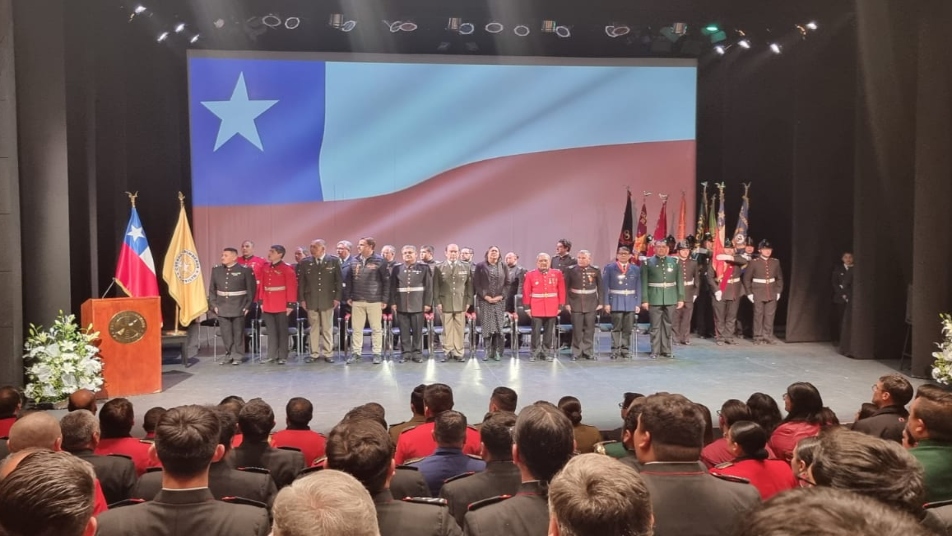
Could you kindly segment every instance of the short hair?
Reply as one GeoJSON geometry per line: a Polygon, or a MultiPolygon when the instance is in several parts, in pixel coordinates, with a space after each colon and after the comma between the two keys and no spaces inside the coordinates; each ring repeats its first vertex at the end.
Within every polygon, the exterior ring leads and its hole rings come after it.
{"type": "Polygon", "coordinates": [[[704,421],[695,404],[682,395],[665,393],[651,395],[646,398],[640,417],[640,428],[651,434],[651,441],[658,461],[698,461],[703,447],[704,421]]]}
{"type": "Polygon", "coordinates": [[[797,459],[803,462],[805,468],[809,468],[813,463],[815,459],[815,455],[820,443],[820,438],[816,436],[811,436],[800,439],[797,443],[793,451],[792,457],[797,459]]]}
{"type": "Polygon", "coordinates": [[[466,418],[462,413],[450,410],[441,413],[435,417],[434,424],[434,434],[437,444],[441,446],[448,446],[461,444],[465,442],[467,430],[467,422],[466,418]]]}
{"type": "Polygon", "coordinates": [[[426,408],[428,408],[433,415],[453,409],[454,405],[453,393],[452,388],[445,384],[439,383],[434,383],[427,386],[424,392],[424,403],[426,408]]]}
{"type": "Polygon", "coordinates": [[[347,412],[342,420],[344,421],[355,420],[371,420],[377,423],[386,429],[388,425],[386,421],[384,407],[377,403],[367,403],[353,408],[347,412]]]}
{"type": "Polygon", "coordinates": [[[111,438],[115,438],[128,437],[134,424],[134,409],[132,404],[127,398],[114,398],[105,403],[99,411],[99,416],[102,438],[106,439],[111,438]]]}
{"type": "Polygon", "coordinates": [[[190,477],[198,474],[207,469],[213,458],[220,440],[221,428],[219,417],[212,409],[197,405],[187,405],[170,409],[161,416],[157,424],[154,447],[165,472],[175,477],[190,477]]]}
{"type": "Polygon", "coordinates": [[[393,458],[393,444],[390,436],[384,427],[371,420],[356,419],[343,421],[333,428],[328,435],[326,443],[327,468],[343,471],[357,478],[371,494],[375,493],[385,488],[393,458]]]}
{"type": "Polygon", "coordinates": [[[641,413],[646,397],[643,395],[632,400],[628,407],[628,411],[626,415],[623,427],[624,430],[632,433],[636,430],[641,413]]]}
{"type": "Polygon", "coordinates": [[[566,250],[567,251],[571,251],[572,243],[572,242],[567,239],[563,238],[560,238],[557,242],[557,243],[562,245],[566,250]]]}
{"type": "Polygon", "coordinates": [[[548,403],[537,403],[526,407],[519,413],[513,432],[513,440],[519,452],[519,458],[534,478],[546,485],[574,454],[575,446],[572,424],[560,409],[548,403]]]}
{"type": "Polygon", "coordinates": [[[606,535],[651,536],[653,524],[652,507],[648,489],[641,475],[631,467],[607,456],[591,453],[577,456],[568,461],[562,470],[552,480],[548,494],[550,513],[558,525],[560,534],[564,536],[601,536],[606,535]]]}
{"type": "Polygon", "coordinates": [[[746,402],[750,412],[750,420],[757,422],[770,434],[778,427],[783,418],[779,408],[774,398],[764,393],[756,392],[750,396],[746,402]]]}
{"type": "Polygon", "coordinates": [[[368,246],[372,249],[375,249],[376,245],[376,242],[374,238],[369,236],[367,237],[363,237],[359,240],[361,240],[365,241],[368,246]]]}
{"type": "Polygon", "coordinates": [[[241,243],[242,246],[246,243],[252,246],[252,248],[255,244],[254,241],[250,240],[246,240],[241,243]]]}
{"type": "Polygon", "coordinates": [[[745,402],[735,399],[729,399],[723,403],[719,414],[728,428],[736,422],[745,421],[753,421],[750,409],[745,402]]]}
{"type": "Polygon", "coordinates": [[[95,393],[87,389],[80,389],[69,395],[67,403],[67,410],[71,412],[76,410],[85,409],[95,414],[96,402],[95,393]]]}
{"type": "Polygon", "coordinates": [[[619,246],[616,251],[616,254],[621,253],[631,253],[631,249],[629,247],[625,246],[619,246]]]}
{"type": "Polygon", "coordinates": [[[237,424],[237,416],[232,412],[221,407],[216,407],[215,412],[220,424],[219,443],[224,446],[226,452],[231,450],[232,441],[236,432],[237,424]]]}
{"type": "Polygon", "coordinates": [[[929,439],[944,442],[952,442],[952,394],[937,386],[928,384],[919,386],[916,397],[919,401],[916,405],[915,416],[922,421],[928,432],[929,439]]]}
{"type": "Polygon", "coordinates": [[[4,386],[0,388],[0,418],[6,418],[15,417],[18,410],[21,405],[21,397],[18,390],[12,386],[4,386]]]}
{"type": "Polygon", "coordinates": [[[905,535],[910,536],[924,536],[931,533],[910,516],[890,508],[885,508],[876,500],[849,492],[830,488],[800,488],[777,494],[745,515],[744,522],[737,525],[732,536],[813,536],[819,534],[847,534],[861,536],[905,535]]]}
{"type": "Polygon", "coordinates": [[[218,408],[223,410],[228,411],[234,415],[236,424],[241,410],[245,406],[245,401],[240,397],[236,395],[230,395],[222,400],[218,405],[218,408]]]}
{"type": "Polygon", "coordinates": [[[313,417],[313,405],[308,399],[301,397],[294,397],[287,402],[286,409],[286,415],[288,424],[300,427],[307,427],[313,417]]]}
{"type": "Polygon", "coordinates": [[[402,253],[407,250],[412,251],[410,252],[416,253],[417,251],[416,247],[413,245],[404,245],[401,249],[401,253],[402,253]]]}
{"type": "Polygon", "coordinates": [[[424,394],[426,388],[426,384],[420,384],[413,389],[410,396],[410,402],[413,412],[418,415],[423,415],[425,411],[424,394]]]}
{"type": "Polygon", "coordinates": [[[14,423],[10,430],[7,445],[11,453],[33,447],[53,450],[58,442],[62,437],[61,429],[58,421],[47,412],[37,411],[22,416],[14,423]]]}
{"type": "Polygon", "coordinates": [[[60,425],[62,436],[62,449],[71,453],[90,448],[94,435],[99,432],[99,422],[93,414],[87,410],[82,409],[68,413],[60,419],[60,425]]]}
{"type": "Polygon", "coordinates": [[[252,441],[265,440],[275,425],[273,408],[259,397],[251,400],[242,407],[238,416],[238,423],[245,440],[252,441]]]}
{"type": "Polygon", "coordinates": [[[143,428],[146,433],[154,433],[158,421],[162,414],[164,414],[167,410],[162,407],[153,407],[146,412],[143,418],[143,428]]]}
{"type": "Polygon", "coordinates": [[[223,247],[223,252],[228,252],[233,253],[236,255],[238,254],[238,250],[236,248],[232,247],[225,247],[224,249],[223,247]]]}
{"type": "Polygon", "coordinates": [[[17,466],[0,483],[0,533],[19,536],[82,536],[93,513],[95,488],[93,471],[89,463],[67,453],[44,450],[38,450],[24,456],[17,466]]]}
{"type": "Polygon", "coordinates": [[[286,252],[286,248],[282,245],[276,245],[271,245],[270,249],[273,250],[278,253],[282,256],[282,258],[285,256],[286,252]]]}
{"type": "Polygon", "coordinates": [[[518,402],[518,395],[516,391],[506,386],[499,386],[494,389],[491,395],[490,399],[495,406],[501,411],[515,412],[518,402]]]}
{"type": "Polygon", "coordinates": [[[382,251],[387,251],[389,250],[394,252],[395,254],[396,252],[396,248],[392,245],[386,245],[382,247],[382,251]]]}
{"type": "Polygon", "coordinates": [[[623,395],[622,408],[626,410],[630,407],[633,401],[638,398],[643,398],[645,395],[635,392],[625,392],[623,395]]]}
{"type": "Polygon", "coordinates": [[[880,377],[879,380],[883,385],[883,391],[888,392],[895,405],[904,406],[910,402],[913,398],[914,390],[910,382],[902,374],[888,374],[880,377]]]}
{"type": "Polygon", "coordinates": [[[435,247],[432,245],[424,245],[420,247],[421,254],[423,252],[431,253],[431,254],[435,251],[435,247]]]}
{"type": "Polygon", "coordinates": [[[375,506],[369,493],[357,479],[347,473],[330,469],[326,469],[298,479],[277,494],[272,510],[274,521],[272,531],[273,536],[380,536],[375,506]]]}
{"type": "Polygon", "coordinates": [[[812,384],[808,382],[796,382],[788,386],[786,393],[790,404],[790,411],[782,422],[792,422],[801,421],[813,424],[825,425],[824,418],[822,414],[823,406],[822,398],[817,388],[812,384]]]}
{"type": "Polygon", "coordinates": [[[914,457],[897,443],[870,436],[859,432],[836,430],[822,435],[810,470],[816,485],[841,489],[868,496],[916,516],[921,516],[925,493],[923,468],[914,457]]]}
{"type": "Polygon", "coordinates": [[[730,439],[739,446],[747,457],[757,460],[766,460],[769,456],[766,447],[768,437],[765,431],[759,424],[749,421],[738,421],[731,426],[729,430],[730,439]]]}
{"type": "Polygon", "coordinates": [[[582,419],[582,409],[580,401],[576,397],[570,396],[563,396],[558,402],[558,407],[569,419],[573,426],[576,426],[580,424],[582,419]]]}
{"type": "Polygon", "coordinates": [[[480,426],[480,437],[481,441],[490,454],[493,461],[508,461],[512,459],[512,430],[516,422],[516,414],[509,411],[497,411],[489,414],[480,426]]]}
{"type": "Polygon", "coordinates": [[[703,440],[703,445],[706,446],[714,441],[714,428],[712,415],[710,410],[706,405],[699,403],[694,403],[704,422],[703,440]]]}

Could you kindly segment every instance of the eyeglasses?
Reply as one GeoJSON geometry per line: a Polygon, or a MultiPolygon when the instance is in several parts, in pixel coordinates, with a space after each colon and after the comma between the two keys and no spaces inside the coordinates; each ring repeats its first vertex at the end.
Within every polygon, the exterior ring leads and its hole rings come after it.
{"type": "Polygon", "coordinates": [[[717,415],[720,416],[722,415],[722,410],[718,409],[716,412],[717,415]]]}
{"type": "Polygon", "coordinates": [[[802,475],[804,474],[797,474],[796,479],[801,487],[815,487],[817,483],[802,475]]]}
{"type": "Polygon", "coordinates": [[[880,390],[879,385],[877,384],[873,384],[871,387],[872,391],[875,392],[879,390],[880,390]]]}
{"type": "Polygon", "coordinates": [[[618,402],[618,407],[624,409],[626,407],[625,402],[620,402],[619,404],[618,402]]]}

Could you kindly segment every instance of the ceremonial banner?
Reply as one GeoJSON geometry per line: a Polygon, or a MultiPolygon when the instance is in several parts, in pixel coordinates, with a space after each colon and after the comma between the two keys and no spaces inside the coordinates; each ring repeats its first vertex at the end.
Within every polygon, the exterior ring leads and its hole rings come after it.
{"type": "Polygon", "coordinates": [[[749,204],[748,192],[750,184],[749,183],[744,185],[745,190],[742,199],[742,203],[736,228],[733,236],[736,241],[737,236],[745,239],[749,237],[749,224],[748,220],[749,204]]]}
{"type": "Polygon", "coordinates": [[[657,240],[665,240],[668,234],[667,229],[667,221],[666,208],[668,195],[663,194],[658,195],[662,200],[662,204],[654,233],[652,236],[652,243],[649,243],[647,249],[647,256],[651,256],[654,255],[654,246],[653,242],[657,240]]]}
{"type": "Polygon", "coordinates": [[[695,237],[698,244],[701,244],[704,234],[709,231],[705,226],[708,210],[708,202],[706,193],[707,189],[707,182],[702,182],[703,189],[700,202],[699,203],[697,224],[696,225],[695,237]]]}
{"type": "Polygon", "coordinates": [[[679,217],[675,235],[676,240],[680,242],[684,240],[686,236],[686,201],[684,192],[682,190],[679,212],[679,217]]]}
{"type": "Polygon", "coordinates": [[[183,202],[184,197],[180,197],[180,211],[178,221],[170,244],[164,259],[163,278],[168,285],[170,295],[180,307],[178,312],[180,325],[186,326],[208,310],[208,303],[205,291],[205,285],[201,270],[201,265],[183,202]]]}
{"type": "Polygon", "coordinates": [[[627,194],[622,226],[618,241],[618,247],[627,247],[631,251],[634,246],[633,212],[632,208],[631,191],[628,190],[627,194]]]}
{"type": "Polygon", "coordinates": [[[117,285],[130,297],[146,297],[159,296],[157,280],[153,257],[134,203],[134,196],[130,196],[133,203],[131,214],[120,250],[119,256],[114,279],[117,285]]]}
{"type": "Polygon", "coordinates": [[[636,234],[635,245],[635,251],[631,252],[635,254],[637,260],[637,255],[643,254],[646,250],[647,224],[647,211],[646,202],[648,194],[646,192],[643,202],[640,213],[636,234]]]}
{"type": "Polygon", "coordinates": [[[719,194],[719,207],[717,213],[716,233],[714,237],[714,256],[712,264],[715,270],[716,275],[719,280],[723,277],[728,265],[724,260],[718,260],[718,255],[723,254],[726,237],[725,208],[724,210],[724,183],[718,184],[719,194]]]}

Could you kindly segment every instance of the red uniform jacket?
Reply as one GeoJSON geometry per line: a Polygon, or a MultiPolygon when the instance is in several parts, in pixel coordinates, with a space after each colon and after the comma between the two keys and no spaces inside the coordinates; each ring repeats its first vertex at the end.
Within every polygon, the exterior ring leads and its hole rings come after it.
{"type": "Polygon", "coordinates": [[[309,430],[295,430],[287,429],[272,434],[270,444],[275,447],[293,447],[299,449],[303,453],[306,465],[311,466],[316,460],[325,456],[325,451],[326,439],[322,434],[309,430]]]}
{"type": "Polygon", "coordinates": [[[558,316],[560,307],[565,304],[565,287],[562,274],[559,270],[548,270],[544,275],[539,269],[528,272],[525,276],[523,288],[523,303],[526,309],[531,311],[531,316],[542,318],[558,316]]]}
{"type": "Polygon", "coordinates": [[[289,305],[297,301],[297,278],[294,268],[285,262],[281,261],[274,265],[268,264],[261,271],[261,278],[258,291],[262,302],[262,311],[268,313],[284,313],[289,305]]]}
{"type": "Polygon", "coordinates": [[[740,461],[723,463],[711,469],[710,473],[714,475],[729,475],[747,479],[760,493],[763,500],[767,500],[777,493],[797,487],[797,480],[787,462],[779,460],[762,460],[747,459],[740,461]]]}
{"type": "Polygon", "coordinates": [[[9,432],[13,425],[16,421],[16,417],[10,417],[8,418],[0,419],[0,438],[5,438],[9,436],[9,432]]]}
{"type": "MultiPolygon", "coordinates": [[[[408,429],[401,433],[394,458],[397,464],[401,465],[411,460],[431,455],[437,449],[437,444],[433,437],[434,422],[431,421],[408,429]]],[[[467,427],[465,444],[463,449],[463,453],[479,456],[481,439],[479,431],[471,427],[467,427]]]]}
{"type": "Polygon", "coordinates": [[[238,256],[237,263],[246,266],[251,267],[253,271],[257,286],[256,296],[252,297],[256,301],[261,300],[262,293],[261,284],[261,272],[263,268],[269,264],[268,261],[263,258],[253,255],[253,256],[246,258],[242,256],[238,256]]]}
{"type": "Polygon", "coordinates": [[[152,443],[148,442],[132,437],[101,439],[93,453],[100,455],[118,454],[130,457],[134,463],[137,475],[140,476],[145,473],[147,468],[155,466],[149,455],[149,450],[152,443]]]}

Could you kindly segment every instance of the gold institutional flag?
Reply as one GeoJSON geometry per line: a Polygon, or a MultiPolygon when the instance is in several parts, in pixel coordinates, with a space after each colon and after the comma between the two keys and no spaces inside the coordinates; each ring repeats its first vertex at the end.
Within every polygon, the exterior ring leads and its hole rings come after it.
{"type": "Polygon", "coordinates": [[[208,305],[199,258],[184,206],[184,196],[179,192],[180,212],[175,230],[164,260],[163,271],[163,279],[168,285],[170,296],[175,300],[179,307],[179,323],[184,326],[190,323],[208,310],[208,305]]]}

